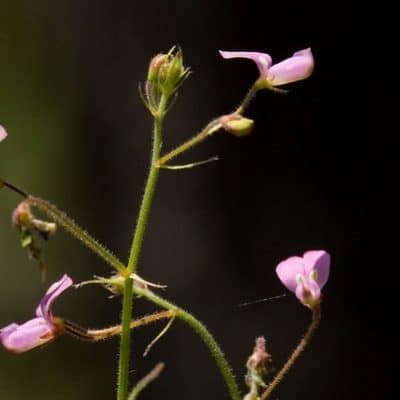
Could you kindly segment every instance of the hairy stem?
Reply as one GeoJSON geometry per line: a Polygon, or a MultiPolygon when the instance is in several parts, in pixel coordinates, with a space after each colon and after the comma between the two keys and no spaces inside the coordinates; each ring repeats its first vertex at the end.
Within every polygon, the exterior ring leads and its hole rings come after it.
{"type": "Polygon", "coordinates": [[[122,334],[121,334],[119,355],[118,374],[117,397],[118,400],[127,400],[128,391],[130,347],[131,338],[130,331],[130,323],[132,316],[133,281],[128,278],[125,282],[123,298],[123,302],[121,316],[122,334]]]}
{"type": "Polygon", "coordinates": [[[196,135],[162,157],[157,161],[157,166],[161,167],[162,166],[184,152],[193,147],[215,132],[220,129],[222,125],[220,124],[219,118],[212,121],[202,130],[196,135]]]}
{"type": "Polygon", "coordinates": [[[73,236],[89,248],[100,257],[104,259],[107,263],[116,269],[120,273],[124,275],[126,274],[126,269],[123,263],[116,258],[107,248],[96,240],[87,232],[78,225],[64,212],[58,209],[57,207],[46,200],[30,195],[21,189],[14,185],[1,179],[0,180],[0,184],[25,198],[28,203],[37,208],[46,214],[73,236]]]}
{"type": "Polygon", "coordinates": [[[163,308],[169,310],[175,310],[175,318],[180,319],[189,325],[201,338],[209,350],[216,363],[227,386],[232,400],[240,400],[241,398],[240,392],[230,366],[224,355],[224,354],[220,347],[212,335],[206,327],[190,313],[180,308],[174,304],[162,298],[146,288],[135,287],[134,289],[135,293],[144,297],[163,308]]]}
{"type": "MultiPolygon", "coordinates": [[[[97,342],[107,340],[121,334],[122,330],[122,325],[117,325],[101,329],[88,329],[66,319],[64,323],[65,332],[71,336],[78,339],[91,342],[97,342]]],[[[162,319],[170,319],[174,317],[176,313],[172,310],[168,310],[164,311],[158,312],[130,321],[130,329],[138,328],[158,321],[162,319]]]]}
{"type": "Polygon", "coordinates": [[[76,224],[73,220],[51,203],[43,199],[29,195],[27,198],[28,203],[37,208],[52,218],[55,222],[61,226],[73,236],[80,241],[108,263],[120,273],[124,275],[126,274],[124,264],[115,257],[105,246],[101,244],[87,232],[76,224]]]}
{"type": "MultiPolygon", "coordinates": [[[[222,125],[220,121],[221,116],[213,120],[203,129],[196,135],[162,157],[157,161],[157,165],[161,167],[184,152],[198,144],[210,136],[215,132],[221,129],[222,125]]],[[[238,115],[242,115],[260,88],[260,80],[257,80],[250,88],[246,94],[242,101],[233,114],[238,115]]]]}
{"type": "MultiPolygon", "coordinates": [[[[161,145],[162,124],[166,112],[167,100],[163,95],[160,101],[159,108],[154,120],[153,139],[153,143],[150,169],[142,201],[130,252],[128,265],[125,271],[126,275],[130,276],[131,274],[135,273],[148,220],[151,205],[156,185],[158,179],[159,169],[155,164],[160,155],[161,145]]],[[[132,283],[131,279],[127,279],[124,288],[122,314],[121,318],[122,324],[122,329],[120,345],[117,392],[117,400],[123,400],[127,399],[129,381],[128,377],[130,353],[130,322],[133,311],[133,296],[132,283]]]]}
{"type": "Polygon", "coordinates": [[[260,400],[266,400],[272,392],[278,385],[283,379],[286,374],[296,361],[306,347],[319,324],[321,316],[320,306],[318,305],[312,309],[312,320],[310,325],[305,334],[294,351],[278,373],[268,387],[263,393],[260,398],[260,400]]]}

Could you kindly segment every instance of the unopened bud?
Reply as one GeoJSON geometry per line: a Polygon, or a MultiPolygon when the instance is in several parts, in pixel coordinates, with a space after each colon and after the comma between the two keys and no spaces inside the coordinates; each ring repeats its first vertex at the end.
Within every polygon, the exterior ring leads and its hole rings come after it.
{"type": "Polygon", "coordinates": [[[156,81],[161,79],[160,72],[162,70],[165,63],[168,63],[168,55],[166,54],[157,54],[151,61],[149,67],[148,73],[147,80],[151,82],[156,81]]]}
{"type": "Polygon", "coordinates": [[[151,61],[149,67],[146,84],[144,86],[144,99],[147,106],[154,114],[157,109],[161,98],[163,95],[167,98],[173,95],[189,74],[189,69],[183,66],[183,57],[180,49],[176,50],[174,46],[167,54],[157,54],[151,61]]]}
{"type": "Polygon", "coordinates": [[[221,117],[220,121],[224,129],[228,132],[238,137],[245,136],[251,133],[254,125],[254,121],[252,119],[246,118],[240,115],[236,114],[232,114],[221,117]]]}

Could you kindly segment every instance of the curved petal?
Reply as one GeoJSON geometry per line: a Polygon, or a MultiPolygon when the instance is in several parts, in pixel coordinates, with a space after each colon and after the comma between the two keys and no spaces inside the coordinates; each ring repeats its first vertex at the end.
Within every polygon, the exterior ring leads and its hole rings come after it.
{"type": "Polygon", "coordinates": [[[272,63],[272,60],[269,54],[265,53],[258,52],[236,51],[223,51],[219,50],[219,52],[223,58],[227,59],[236,58],[242,58],[249,59],[255,62],[259,70],[261,76],[267,78],[268,70],[272,63]]]}
{"type": "Polygon", "coordinates": [[[312,74],[314,67],[314,59],[310,48],[296,52],[292,57],[291,57],[279,63],[274,65],[269,69],[267,78],[272,86],[277,86],[308,78],[312,74]]]}
{"type": "Polygon", "coordinates": [[[298,285],[295,292],[297,298],[305,305],[311,306],[320,299],[321,295],[321,291],[319,285],[314,281],[305,279],[303,275],[298,281],[298,285]]]}
{"type": "Polygon", "coordinates": [[[278,276],[281,281],[286,287],[286,288],[295,293],[297,288],[298,284],[296,277],[300,274],[300,275],[304,275],[304,269],[303,258],[296,256],[287,259],[281,262],[276,268],[276,272],[278,276]]]}
{"type": "Polygon", "coordinates": [[[0,340],[4,347],[9,351],[16,353],[22,353],[45,343],[54,338],[53,329],[51,325],[43,318],[34,318],[21,325],[12,324],[1,330],[0,340]]]}
{"type": "Polygon", "coordinates": [[[13,331],[19,327],[19,325],[15,323],[13,323],[1,329],[0,330],[0,340],[8,334],[13,331]]]}
{"type": "Polygon", "coordinates": [[[2,142],[7,136],[7,132],[4,127],[0,125],[0,142],[2,142]]]}
{"type": "Polygon", "coordinates": [[[328,280],[329,276],[330,268],[330,254],[323,250],[315,250],[306,252],[303,256],[305,268],[306,275],[309,279],[310,274],[315,271],[316,275],[315,279],[321,290],[328,280]]]}
{"type": "Polygon", "coordinates": [[[72,280],[69,276],[65,274],[60,280],[52,284],[41,301],[39,305],[36,310],[36,316],[46,319],[50,323],[52,323],[51,306],[55,299],[63,292],[73,284],[72,280]]]}

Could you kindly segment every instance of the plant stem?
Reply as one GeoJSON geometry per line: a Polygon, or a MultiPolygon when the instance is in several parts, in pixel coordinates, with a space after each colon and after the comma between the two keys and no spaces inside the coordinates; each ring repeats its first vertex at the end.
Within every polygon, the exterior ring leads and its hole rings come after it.
{"type": "Polygon", "coordinates": [[[219,369],[228,388],[232,400],[240,400],[241,398],[240,392],[238,386],[228,362],[225,357],[223,352],[218,344],[212,335],[206,327],[190,313],[180,308],[174,304],[164,299],[147,289],[138,287],[135,286],[134,290],[136,294],[140,295],[167,310],[175,310],[176,314],[175,317],[180,319],[189,325],[201,338],[211,353],[219,369]]]}
{"type": "Polygon", "coordinates": [[[151,371],[138,382],[132,390],[129,396],[128,400],[136,400],[139,394],[153,381],[158,378],[159,374],[160,375],[164,368],[164,363],[158,363],[151,371]]]}
{"type": "Polygon", "coordinates": [[[305,334],[298,345],[294,351],[270,384],[269,385],[260,398],[260,400],[266,400],[271,393],[282,380],[286,374],[296,361],[307,345],[310,339],[314,333],[319,323],[321,318],[321,314],[320,305],[316,305],[312,310],[312,320],[310,325],[305,334]]]}
{"type": "Polygon", "coordinates": [[[235,111],[234,114],[238,115],[242,115],[247,107],[248,107],[251,101],[255,96],[259,88],[258,83],[258,79],[250,88],[239,106],[235,111]]]}
{"type": "Polygon", "coordinates": [[[135,272],[142,245],[143,239],[147,224],[150,209],[159,173],[159,169],[156,163],[160,156],[161,146],[161,136],[163,119],[164,119],[167,101],[164,95],[161,99],[158,113],[154,119],[153,145],[150,169],[141,206],[133,239],[128,263],[127,270],[130,274],[135,272]]]}
{"type": "Polygon", "coordinates": [[[69,217],[65,213],[49,202],[43,199],[29,195],[28,194],[27,201],[28,203],[50,216],[55,222],[63,227],[67,231],[102,258],[110,265],[116,269],[120,273],[124,275],[126,273],[124,264],[120,261],[103,245],[93,238],[90,234],[80,227],[69,217]]]}
{"type": "MultiPolygon", "coordinates": [[[[158,111],[154,120],[153,139],[153,143],[150,169],[144,193],[133,239],[127,268],[124,273],[129,276],[135,273],[146,228],[150,209],[156,185],[159,172],[159,168],[155,165],[160,155],[162,124],[166,112],[167,102],[167,98],[162,95],[159,105],[158,111]]],[[[122,330],[120,342],[119,365],[118,372],[117,395],[117,400],[126,400],[128,395],[130,347],[130,323],[133,311],[133,281],[128,278],[125,282],[123,297],[122,316],[121,315],[122,330]]]]}
{"type": "MultiPolygon", "coordinates": [[[[164,165],[179,155],[201,142],[209,136],[210,136],[215,132],[222,128],[220,121],[221,116],[213,120],[203,129],[196,135],[162,157],[157,161],[157,165],[160,167],[164,165]]],[[[260,80],[257,80],[250,88],[239,106],[232,114],[238,115],[242,115],[260,88],[260,80]]]]}
{"type": "Polygon", "coordinates": [[[132,314],[133,283],[133,279],[127,278],[125,281],[122,310],[121,320],[122,326],[122,332],[120,342],[119,362],[118,373],[117,400],[126,400],[128,393],[129,364],[130,352],[130,341],[131,337],[130,332],[130,325],[132,314]]]}
{"type": "Polygon", "coordinates": [[[182,153],[186,151],[192,147],[196,145],[215,132],[221,128],[219,118],[212,121],[202,130],[196,135],[162,157],[157,161],[157,166],[162,166],[182,153]]]}

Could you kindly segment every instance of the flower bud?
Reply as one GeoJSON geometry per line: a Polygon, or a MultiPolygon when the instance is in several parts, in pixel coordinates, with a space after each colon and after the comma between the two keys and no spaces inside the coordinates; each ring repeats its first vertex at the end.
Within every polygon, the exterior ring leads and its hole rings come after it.
{"type": "Polygon", "coordinates": [[[238,137],[245,136],[251,133],[254,125],[254,121],[252,119],[246,118],[240,115],[236,114],[232,114],[221,117],[220,121],[224,129],[228,132],[238,137]]]}
{"type": "Polygon", "coordinates": [[[158,54],[152,59],[150,63],[148,72],[147,81],[151,82],[155,81],[160,80],[162,74],[161,70],[162,70],[165,63],[168,62],[168,55],[166,54],[158,54]]]}
{"type": "Polygon", "coordinates": [[[145,102],[150,111],[154,114],[156,113],[162,96],[166,97],[168,99],[179,87],[187,77],[189,74],[189,69],[183,66],[183,57],[180,49],[176,50],[174,46],[167,54],[158,54],[152,59],[150,63],[146,82],[144,86],[143,95],[145,102]]]}

